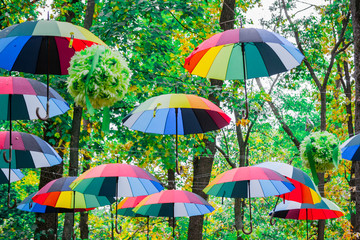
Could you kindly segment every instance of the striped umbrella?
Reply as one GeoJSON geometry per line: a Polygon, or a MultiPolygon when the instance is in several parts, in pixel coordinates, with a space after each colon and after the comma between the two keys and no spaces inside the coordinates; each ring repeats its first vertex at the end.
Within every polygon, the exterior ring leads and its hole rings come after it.
{"type": "Polygon", "coordinates": [[[294,185],[286,178],[278,173],[270,169],[253,166],[241,167],[229,170],[219,175],[205,187],[203,191],[207,194],[219,197],[242,198],[249,198],[250,222],[250,232],[246,232],[243,226],[242,230],[245,234],[249,234],[252,232],[251,211],[251,197],[265,197],[285,194],[295,189],[294,185]]]}
{"type": "Polygon", "coordinates": [[[280,218],[302,220],[306,220],[307,230],[307,240],[308,238],[308,220],[318,220],[325,219],[338,218],[344,216],[344,214],[337,205],[328,199],[322,198],[320,203],[314,204],[299,203],[292,201],[286,201],[283,203],[278,204],[275,208],[269,215],[273,215],[275,217],[280,218]]]}
{"type": "MultiPolygon", "coordinates": [[[[246,79],[269,76],[279,73],[287,71],[299,65],[302,61],[304,57],[297,48],[283,37],[275,33],[263,29],[247,28],[239,28],[225,31],[214,35],[200,44],[185,60],[184,68],[188,70],[191,74],[197,75],[203,77],[222,80],[227,80],[244,79],[245,95],[246,97],[246,79]]],[[[247,116],[248,114],[248,107],[246,102],[247,116]]]]}
{"type": "MultiPolygon", "coordinates": [[[[134,197],[148,195],[159,192],[164,189],[160,181],[147,171],[139,167],[132,165],[116,163],[111,164],[105,164],[89,169],[78,177],[70,186],[75,191],[87,194],[91,194],[101,196],[110,196],[116,198],[116,206],[119,197],[134,197]]],[[[120,234],[122,230],[118,230],[117,223],[117,216],[118,212],[116,210],[116,215],[115,228],[117,233],[120,234]]]]}
{"type": "MultiPolygon", "coordinates": [[[[48,20],[41,20],[37,21],[29,21],[11,26],[0,31],[0,67],[10,71],[16,71],[35,74],[47,74],[47,100],[50,100],[49,81],[49,74],[62,75],[67,75],[71,57],[78,51],[82,50],[87,47],[96,44],[104,45],[106,44],[86,29],[67,22],[63,22],[48,20]]],[[[47,116],[41,119],[47,119],[49,111],[49,105],[46,109],[47,116]]]]}
{"type": "Polygon", "coordinates": [[[136,108],[122,120],[124,125],[131,129],[147,133],[166,134],[176,135],[176,169],[178,172],[178,135],[197,134],[220,129],[226,126],[230,123],[231,118],[218,107],[207,99],[195,95],[183,94],[165,94],[147,100],[136,108]]]}
{"type": "MultiPolygon", "coordinates": [[[[3,156],[0,160],[0,168],[8,168],[9,172],[7,176],[9,175],[11,180],[11,169],[34,168],[50,167],[61,163],[62,159],[52,147],[46,142],[40,138],[34,135],[29,134],[20,132],[6,131],[2,131],[0,134],[0,153],[3,156]]],[[[10,195],[11,181],[8,181],[8,207],[13,209],[16,205],[16,199],[14,199],[14,205],[10,206],[10,195]]]]}
{"type": "MultiPolygon", "coordinates": [[[[21,180],[24,176],[24,174],[18,169],[10,169],[11,172],[10,177],[10,183],[15,182],[21,180]]],[[[8,183],[9,181],[9,169],[5,168],[1,168],[0,171],[0,184],[8,183]]]]}
{"type": "MultiPolygon", "coordinates": [[[[135,213],[147,216],[166,217],[172,217],[174,221],[176,217],[180,217],[189,216],[187,217],[202,215],[212,212],[214,209],[209,203],[200,196],[194,193],[186,191],[180,190],[166,190],[155,194],[150,195],[144,198],[133,210],[135,213]]],[[[173,229],[173,237],[175,237],[175,223],[173,229]]]]}
{"type": "Polygon", "coordinates": [[[78,208],[74,209],[62,208],[57,208],[49,206],[43,205],[33,202],[32,197],[37,193],[32,193],[21,202],[17,207],[20,210],[29,212],[42,213],[61,213],[72,212],[75,210],[75,212],[82,212],[92,210],[96,208],[78,208]]]}

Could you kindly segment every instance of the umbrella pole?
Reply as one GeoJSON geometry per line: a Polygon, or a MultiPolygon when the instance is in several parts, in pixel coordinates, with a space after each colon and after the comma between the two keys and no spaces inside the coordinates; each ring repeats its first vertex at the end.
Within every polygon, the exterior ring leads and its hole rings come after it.
{"type": "Polygon", "coordinates": [[[74,194],[73,199],[73,229],[72,227],[73,234],[73,238],[74,240],[76,239],[75,228],[74,230],[75,220],[75,191],[73,191],[73,196],[74,194]]]}
{"type": "MultiPolygon", "coordinates": [[[[182,170],[181,166],[179,170],[178,163],[178,108],[175,108],[175,115],[176,131],[175,129],[176,133],[176,140],[175,138],[176,146],[176,171],[178,175],[181,175],[182,170]]],[[[174,187],[175,190],[176,187],[174,187]]],[[[174,185],[175,186],[175,182],[174,185]]]]}
{"type": "Polygon", "coordinates": [[[40,109],[39,106],[36,110],[36,114],[38,118],[44,121],[48,120],[49,116],[49,107],[50,91],[49,74],[49,58],[50,52],[49,54],[50,48],[49,50],[50,39],[48,36],[46,41],[47,53],[47,96],[46,111],[46,115],[45,117],[41,117],[39,113],[40,109]]]}
{"type": "Polygon", "coordinates": [[[173,239],[175,239],[175,228],[176,226],[175,215],[172,220],[173,220],[173,239]]]}
{"type": "Polygon", "coordinates": [[[250,181],[248,181],[248,194],[249,206],[250,222],[250,231],[248,232],[245,231],[245,227],[243,226],[242,225],[242,230],[244,234],[249,235],[251,234],[253,230],[252,225],[252,220],[251,205],[250,186],[250,181]]]}
{"type": "Polygon", "coordinates": [[[111,239],[114,240],[114,228],[113,215],[112,210],[112,206],[110,203],[110,213],[111,227],[111,239]]]}
{"type": "Polygon", "coordinates": [[[9,121],[10,119],[9,126],[9,158],[7,159],[5,150],[3,153],[3,157],[6,163],[7,162],[9,165],[8,186],[8,194],[7,205],[9,209],[12,209],[16,207],[17,203],[16,199],[12,200],[14,201],[13,205],[10,205],[11,197],[11,192],[10,194],[11,186],[11,170],[12,152],[12,147],[13,149],[12,142],[12,94],[9,94],[8,102],[9,110],[9,121]]]}
{"type": "Polygon", "coordinates": [[[308,216],[307,207],[306,210],[306,221],[307,235],[307,240],[308,240],[308,216]]]}
{"type": "Polygon", "coordinates": [[[276,201],[275,206],[274,206],[272,214],[271,213],[270,223],[272,226],[275,225],[276,221],[277,220],[273,220],[273,218],[275,214],[275,210],[279,200],[280,196],[279,194],[278,197],[276,201]]]}
{"type": "Polygon", "coordinates": [[[243,112],[243,117],[244,119],[248,119],[249,114],[249,110],[247,96],[247,89],[246,82],[247,76],[246,72],[245,55],[245,48],[244,43],[241,43],[242,55],[243,65],[244,79],[244,83],[245,99],[245,106],[246,110],[245,115],[243,112]]]}
{"type": "Polygon", "coordinates": [[[115,194],[116,194],[115,198],[116,200],[115,215],[115,230],[117,234],[121,234],[122,230],[122,229],[121,225],[119,230],[118,227],[118,220],[117,218],[118,214],[117,210],[118,200],[118,176],[116,179],[116,189],[115,194]]]}
{"type": "Polygon", "coordinates": [[[149,237],[150,227],[149,224],[150,226],[149,222],[150,220],[148,219],[150,219],[148,215],[147,220],[147,240],[149,240],[149,237]]]}

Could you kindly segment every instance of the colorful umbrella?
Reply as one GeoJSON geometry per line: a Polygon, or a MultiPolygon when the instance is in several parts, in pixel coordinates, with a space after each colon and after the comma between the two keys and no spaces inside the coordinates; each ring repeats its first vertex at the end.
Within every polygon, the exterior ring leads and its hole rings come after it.
{"type": "MultiPolygon", "coordinates": [[[[203,215],[212,212],[214,209],[209,203],[200,196],[194,193],[186,191],[178,190],[167,190],[154,194],[150,195],[143,199],[134,209],[134,213],[141,214],[147,216],[168,217],[172,217],[174,221],[176,217],[192,216],[203,215]]],[[[173,237],[175,237],[175,231],[174,233],[175,224],[173,230],[173,237]]]]}
{"type": "MultiPolygon", "coordinates": [[[[126,164],[115,163],[111,164],[106,164],[94,167],[81,174],[70,186],[75,191],[87,194],[91,194],[101,196],[110,196],[116,198],[116,206],[117,204],[118,197],[132,197],[148,195],[159,192],[164,189],[161,183],[153,175],[139,167],[126,164]]],[[[116,210],[116,231],[119,235],[122,231],[117,229],[117,216],[118,212],[116,210]]]]}
{"type": "MultiPolygon", "coordinates": [[[[11,169],[10,179],[10,183],[15,182],[21,180],[24,176],[24,174],[18,169],[11,169]]],[[[9,169],[5,168],[1,168],[0,171],[0,184],[8,183],[9,181],[9,169]]]]}
{"type": "MultiPolygon", "coordinates": [[[[32,168],[37,168],[48,167],[56,165],[61,163],[62,159],[52,147],[46,142],[38,137],[37,136],[25,133],[8,131],[0,132],[0,154],[2,153],[3,158],[0,158],[0,168],[9,168],[8,176],[11,176],[11,169],[32,168]]],[[[11,180],[8,183],[8,207],[13,209],[16,205],[16,199],[14,199],[14,205],[10,206],[10,196],[11,180]]]]}
{"type": "MultiPolygon", "coordinates": [[[[269,215],[272,215],[273,217],[289,219],[304,220],[308,221],[309,220],[316,220],[325,219],[338,218],[344,216],[344,214],[337,205],[332,202],[328,199],[322,198],[321,202],[316,204],[308,204],[300,203],[292,201],[286,201],[283,203],[278,204],[275,208],[269,215]]],[[[307,236],[308,234],[308,224],[306,221],[307,229],[307,236]]]]}
{"type": "Polygon", "coordinates": [[[342,158],[347,160],[354,161],[360,161],[360,134],[353,136],[344,142],[340,147],[342,155],[342,158]]]}
{"type": "Polygon", "coordinates": [[[181,135],[201,133],[220,129],[229,124],[231,119],[218,107],[207,99],[195,95],[183,94],[168,94],[150,98],[136,108],[122,120],[124,125],[133,130],[141,131],[146,133],[167,134],[176,135],[176,169],[178,172],[178,144],[177,142],[179,133],[181,135]]]}
{"type": "MultiPolygon", "coordinates": [[[[16,71],[35,74],[47,74],[47,100],[50,100],[49,81],[49,74],[62,75],[67,75],[70,60],[74,53],[94,44],[106,45],[102,41],[86,29],[67,22],[63,22],[48,20],[40,20],[38,21],[29,21],[19,24],[13,25],[0,31],[0,67],[10,71],[16,71]]],[[[49,115],[49,106],[47,105],[46,117],[41,119],[47,119],[49,115]]]]}
{"type": "MultiPolygon", "coordinates": [[[[304,57],[297,48],[283,37],[275,33],[263,29],[247,28],[228,30],[214,35],[200,44],[185,60],[184,68],[188,70],[191,74],[197,75],[203,77],[224,80],[244,79],[245,95],[246,97],[246,79],[269,76],[279,73],[287,71],[299,65],[302,61],[304,57]]],[[[246,101],[247,116],[248,112],[247,102],[246,101]]]]}
{"type": "Polygon", "coordinates": [[[203,191],[207,194],[219,197],[242,198],[249,198],[250,220],[250,232],[245,231],[244,226],[242,229],[245,234],[249,234],[252,232],[251,211],[251,197],[265,197],[285,194],[295,189],[294,185],[287,179],[278,173],[270,169],[252,166],[247,167],[240,167],[229,170],[219,175],[205,187],[203,191]]]}
{"type": "MultiPolygon", "coordinates": [[[[0,120],[30,120],[39,119],[39,114],[43,114],[47,111],[45,107],[47,99],[47,90],[46,85],[38,81],[31,79],[19,77],[0,77],[0,108],[4,110],[0,114],[0,120]]],[[[70,109],[68,104],[66,102],[54,89],[50,88],[49,97],[49,102],[51,109],[49,113],[49,117],[60,115],[66,112],[70,109]]]]}
{"type": "MultiPolygon", "coordinates": [[[[75,209],[83,208],[95,208],[101,206],[110,205],[116,200],[112,197],[108,196],[98,196],[76,192],[69,187],[72,182],[76,180],[77,177],[64,177],[49,182],[43,187],[33,196],[32,200],[36,203],[57,208],[62,208],[73,209],[73,224],[75,223],[74,219],[75,209]]],[[[74,239],[75,239],[74,231],[73,233],[74,239]]]]}
{"type": "MultiPolygon", "coordinates": [[[[37,193],[32,193],[21,202],[17,207],[20,210],[29,212],[42,213],[62,213],[71,212],[75,211],[73,209],[63,208],[57,208],[49,206],[43,205],[33,202],[32,197],[37,193]]],[[[87,208],[85,209],[81,208],[77,208],[76,207],[75,212],[82,212],[92,210],[96,208],[87,208]]]]}
{"type": "Polygon", "coordinates": [[[298,168],[297,168],[285,163],[275,162],[263,162],[254,166],[266,168],[275,171],[284,176],[296,187],[293,191],[278,196],[286,200],[297,201],[295,202],[314,204],[321,202],[321,196],[316,186],[309,176],[304,172],[298,168]]]}

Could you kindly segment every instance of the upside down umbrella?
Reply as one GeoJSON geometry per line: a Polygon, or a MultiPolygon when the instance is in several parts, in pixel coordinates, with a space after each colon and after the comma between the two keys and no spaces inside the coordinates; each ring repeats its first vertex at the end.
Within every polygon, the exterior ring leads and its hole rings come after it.
{"type": "MultiPolygon", "coordinates": [[[[79,176],[70,186],[75,191],[87,194],[91,194],[99,196],[108,196],[116,198],[116,206],[119,197],[134,197],[148,195],[156,193],[164,189],[160,181],[147,171],[137,166],[126,164],[115,163],[111,164],[105,164],[97,166],[88,170],[79,176]]],[[[115,225],[117,233],[121,233],[117,226],[117,217],[118,213],[116,210],[116,218],[115,225]]]]}
{"type": "MultiPolygon", "coordinates": [[[[4,131],[0,133],[0,155],[2,155],[2,158],[0,158],[0,168],[9,168],[9,172],[8,176],[11,176],[11,169],[34,168],[50,167],[61,163],[62,159],[52,147],[46,142],[37,136],[25,133],[19,132],[4,131]]],[[[14,205],[10,207],[10,191],[11,185],[9,180],[8,185],[8,204],[9,208],[15,207],[16,203],[16,199],[14,199],[14,205]]]]}
{"type": "Polygon", "coordinates": [[[96,208],[76,208],[73,210],[74,209],[62,208],[57,208],[49,206],[43,205],[33,202],[32,198],[36,193],[36,192],[31,194],[22,201],[17,207],[20,210],[29,212],[42,213],[60,213],[73,212],[75,209],[75,212],[82,212],[89,211],[94,209],[96,208]]]}
{"type": "Polygon", "coordinates": [[[74,217],[75,209],[79,209],[94,208],[102,206],[110,205],[116,200],[112,197],[108,196],[98,196],[89,194],[85,194],[78,192],[76,192],[69,187],[70,184],[78,178],[76,177],[65,177],[53,180],[48,183],[37,192],[32,198],[33,201],[40,204],[57,208],[64,208],[73,210],[73,225],[74,223],[74,217]]]}
{"type": "MultiPolygon", "coordinates": [[[[85,28],[80,27],[67,22],[63,22],[50,20],[41,20],[37,21],[29,21],[11,26],[0,31],[0,67],[10,71],[15,71],[36,74],[47,74],[47,100],[49,101],[50,97],[49,82],[49,74],[60,75],[67,75],[70,60],[76,51],[80,51],[89,46],[96,44],[105,45],[105,43],[85,28]]],[[[46,116],[40,118],[44,120],[49,117],[49,102],[47,102],[46,112],[46,116]]]]}
{"type": "MultiPolygon", "coordinates": [[[[147,216],[166,217],[172,217],[174,221],[176,217],[183,217],[187,216],[189,217],[193,216],[202,215],[212,212],[214,209],[209,203],[200,196],[194,193],[186,191],[180,190],[167,190],[154,194],[150,195],[143,199],[133,210],[135,213],[147,216]]],[[[173,236],[175,239],[175,224],[173,227],[173,236]]]]}
{"type": "Polygon", "coordinates": [[[229,170],[219,175],[206,186],[203,191],[207,194],[219,197],[242,198],[249,198],[250,222],[250,231],[246,232],[243,225],[242,231],[246,234],[251,234],[252,230],[251,199],[253,197],[265,197],[281,195],[290,192],[295,189],[294,185],[286,178],[278,173],[270,169],[253,166],[241,167],[229,170]]]}
{"type": "Polygon", "coordinates": [[[283,203],[278,204],[275,208],[269,215],[272,215],[273,217],[289,219],[306,220],[307,230],[307,240],[308,238],[308,220],[322,220],[334,218],[338,218],[344,216],[344,214],[337,205],[328,199],[322,198],[321,202],[316,204],[308,204],[300,203],[292,201],[287,201],[287,200],[283,203]]]}
{"type": "MultiPolygon", "coordinates": [[[[15,168],[17,167],[11,166],[13,141],[12,134],[12,120],[28,120],[39,119],[39,114],[46,113],[45,105],[47,98],[47,87],[42,83],[35,80],[19,77],[0,77],[0,107],[3,111],[0,112],[0,120],[9,120],[10,124],[9,132],[10,138],[9,136],[10,141],[7,146],[9,150],[9,155],[7,159],[3,150],[3,158],[10,166],[3,166],[4,162],[0,162],[1,167],[15,168]]],[[[51,88],[49,88],[49,106],[53,106],[49,113],[51,117],[62,114],[69,110],[69,106],[57,92],[51,88]]],[[[10,171],[9,174],[11,176],[10,171]]]]}
{"type": "Polygon", "coordinates": [[[225,31],[214,35],[200,44],[185,60],[184,67],[192,74],[203,77],[224,80],[228,80],[243,79],[246,99],[246,114],[248,117],[248,111],[246,85],[246,79],[270,76],[279,73],[287,71],[299,65],[302,61],[304,57],[297,48],[282,36],[264,29],[248,28],[239,28],[225,31]]]}
{"type": "Polygon", "coordinates": [[[140,214],[138,214],[133,211],[136,206],[146,197],[147,197],[145,194],[144,196],[132,197],[127,197],[122,200],[116,207],[117,214],[124,216],[135,217],[147,217],[147,239],[149,239],[149,216],[145,216],[140,214]]]}
{"type": "Polygon", "coordinates": [[[178,165],[178,135],[182,135],[202,133],[220,129],[226,126],[230,123],[231,118],[226,114],[217,106],[208,100],[199,96],[187,94],[165,94],[148,99],[137,107],[121,121],[124,125],[131,129],[147,133],[163,134],[168,135],[168,134],[175,135],[176,143],[176,170],[179,174],[178,165]]]}

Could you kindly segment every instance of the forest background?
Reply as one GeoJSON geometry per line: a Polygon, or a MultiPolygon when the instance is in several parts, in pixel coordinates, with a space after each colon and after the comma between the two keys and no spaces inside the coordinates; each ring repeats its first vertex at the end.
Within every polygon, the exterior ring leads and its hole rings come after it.
{"type": "MultiPolygon", "coordinates": [[[[355,99],[360,90],[356,85],[357,74],[355,26],[359,26],[359,4],[354,1],[338,0],[324,1],[278,0],[269,2],[264,0],[237,1],[233,0],[199,0],[195,1],[175,0],[127,0],[101,1],[57,0],[50,4],[43,0],[0,0],[0,29],[19,23],[40,18],[39,9],[50,9],[49,19],[71,22],[89,29],[110,47],[121,52],[127,60],[133,73],[129,90],[124,99],[111,107],[111,129],[109,135],[101,132],[101,111],[92,116],[76,104],[66,90],[66,76],[51,76],[51,86],[59,92],[72,107],[68,113],[45,122],[39,121],[17,121],[14,125],[14,130],[26,132],[40,136],[50,143],[64,159],[63,165],[37,170],[24,170],[25,178],[13,185],[12,193],[19,201],[54,179],[64,176],[77,176],[88,168],[102,164],[119,162],[133,164],[148,170],[166,185],[171,185],[176,177],[176,188],[191,191],[206,197],[202,190],[213,177],[234,167],[251,165],[267,161],[285,162],[303,170],[310,175],[299,156],[299,147],[302,140],[313,131],[328,131],[336,135],[342,142],[360,130],[359,113],[355,105],[355,99]],[[248,81],[250,112],[248,121],[241,118],[244,103],[243,81],[224,82],[190,75],[182,66],[185,59],[197,45],[214,34],[227,29],[251,26],[252,21],[250,12],[260,8],[265,1],[272,16],[259,22],[263,28],[278,33],[294,43],[305,54],[305,59],[300,66],[286,73],[248,81]],[[180,162],[184,171],[179,177],[174,174],[175,141],[172,136],[153,135],[129,130],[121,125],[121,119],[140,103],[151,97],[174,92],[194,94],[207,98],[220,106],[232,117],[232,123],[221,131],[200,135],[181,136],[179,147],[180,162]]],[[[254,231],[250,236],[242,235],[241,227],[249,225],[249,213],[245,201],[210,197],[208,201],[215,207],[216,211],[203,217],[181,218],[177,219],[177,231],[179,239],[300,239],[306,237],[306,226],[304,221],[278,220],[275,226],[270,226],[268,213],[275,203],[275,198],[261,198],[253,200],[253,215],[254,231]]],[[[360,210],[360,198],[356,196],[356,181],[347,179],[357,166],[343,159],[338,168],[321,175],[319,187],[324,196],[341,207],[345,214],[341,219],[327,220],[323,228],[316,221],[310,222],[310,239],[346,239],[357,238],[360,231],[360,220],[356,218],[356,209],[360,210]]],[[[72,222],[70,214],[34,214],[6,208],[6,198],[0,198],[0,238],[7,239],[70,239],[72,222]]],[[[87,213],[77,214],[75,220],[77,237],[83,239],[111,239],[111,217],[108,206],[87,213]]],[[[146,239],[146,218],[119,218],[124,231],[115,238],[127,239],[146,239]]],[[[169,239],[172,232],[166,219],[151,219],[150,238],[155,239],[169,239]]],[[[17,74],[44,82],[45,77],[39,75],[17,74]]],[[[1,122],[2,130],[8,129],[8,122],[1,122]]],[[[5,197],[6,186],[1,184],[0,191],[5,197]]],[[[2,75],[10,74],[1,70],[2,75]]]]}

